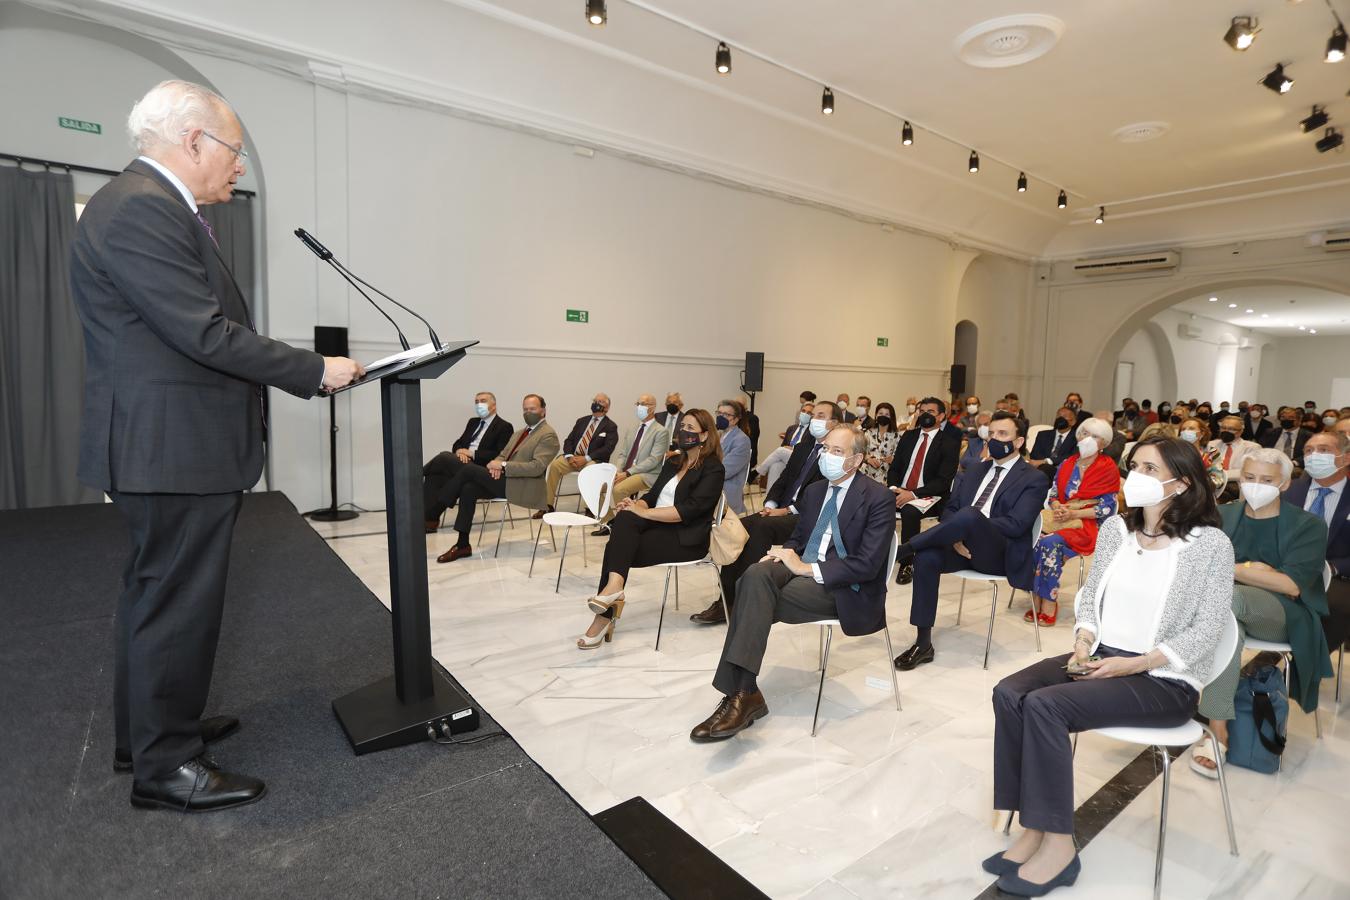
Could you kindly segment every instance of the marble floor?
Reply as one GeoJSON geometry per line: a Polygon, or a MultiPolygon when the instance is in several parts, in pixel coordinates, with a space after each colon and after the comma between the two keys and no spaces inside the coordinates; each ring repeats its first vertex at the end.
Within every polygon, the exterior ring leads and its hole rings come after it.
{"type": "MultiPolygon", "coordinates": [[[[687,732],[711,712],[720,697],[709,684],[725,631],[687,621],[716,595],[713,572],[702,567],[681,573],[679,611],[671,594],[659,652],[653,649],[665,572],[635,569],[615,641],[596,651],[578,651],[573,642],[591,620],[583,600],[595,587],[604,540],[572,535],[558,593],[553,590],[559,559],[545,530],[533,578],[528,577],[532,540],[520,509],[493,557],[494,509],[487,539],[469,559],[429,567],[433,652],[487,710],[591,814],[640,794],[771,897],[971,899],[992,885],[978,861],[1005,846],[1001,818],[992,812],[992,688],[1001,677],[1041,657],[1069,650],[1071,631],[1065,621],[1043,633],[1043,653],[1036,653],[1031,626],[1022,621],[1025,594],[1011,613],[1001,590],[988,672],[981,668],[990,600],[988,586],[970,585],[960,628],[955,626],[959,580],[945,579],[935,638],[937,661],[899,677],[903,711],[895,710],[883,636],[834,639],[817,737],[809,736],[818,682],[818,628],[776,625],[760,681],[772,714],[729,742],[691,744],[687,732]]],[[[1346,827],[1350,799],[1350,709],[1337,714],[1328,680],[1322,695],[1323,739],[1315,739],[1312,717],[1293,710],[1283,772],[1272,776],[1231,768],[1230,785],[1241,856],[1229,857],[1218,787],[1188,770],[1184,758],[1174,765],[1163,894],[1166,898],[1349,898],[1346,827]]],[[[1054,893],[1065,899],[1150,898],[1162,780],[1156,778],[1083,852],[1084,874],[1074,887],[1054,893]]],[[[384,603],[389,604],[383,513],[343,523],[313,523],[335,551],[384,603]]],[[[1076,755],[1076,796],[1081,804],[1142,750],[1085,734],[1076,755]]],[[[909,588],[892,585],[887,606],[896,653],[910,644],[909,588]]],[[[449,529],[427,539],[432,558],[453,544],[449,529]]],[[[1077,588],[1078,566],[1066,566],[1065,597],[1077,588]]]]}

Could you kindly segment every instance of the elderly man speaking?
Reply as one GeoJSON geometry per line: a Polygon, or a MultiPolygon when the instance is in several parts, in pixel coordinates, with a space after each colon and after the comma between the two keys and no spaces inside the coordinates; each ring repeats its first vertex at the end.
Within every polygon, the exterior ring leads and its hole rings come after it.
{"type": "Polygon", "coordinates": [[[219,635],[232,533],[243,495],[261,476],[264,453],[263,385],[276,386],[303,398],[346,385],[365,372],[351,359],[321,356],[257,334],[245,298],[223,261],[200,206],[229,201],[246,162],[239,120],[223,99],[203,87],[176,80],[157,84],[131,111],[127,125],[140,156],[90,200],[78,224],[72,257],[72,286],[85,338],[86,373],[78,475],[83,482],[107,492],[129,525],[132,543],[115,618],[115,771],[133,771],[131,805],[202,813],[257,801],[266,789],[261,780],[220,770],[204,753],[204,745],[235,730],[239,721],[226,715],[202,719],[219,635]]]}

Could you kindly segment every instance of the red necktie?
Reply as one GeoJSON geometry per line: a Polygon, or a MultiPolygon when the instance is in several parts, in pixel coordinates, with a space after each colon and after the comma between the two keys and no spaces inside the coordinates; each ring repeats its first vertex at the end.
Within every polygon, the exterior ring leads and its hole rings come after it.
{"type": "Polygon", "coordinates": [[[505,458],[506,461],[510,461],[521,445],[528,436],[531,428],[527,427],[522,432],[505,458]]]}
{"type": "Polygon", "coordinates": [[[598,423],[598,419],[592,418],[588,427],[575,449],[574,455],[579,456],[585,456],[587,450],[598,423]]]}
{"type": "Polygon", "coordinates": [[[1232,451],[1232,445],[1230,444],[1226,449],[1222,466],[1225,470],[1229,470],[1232,451]]]}
{"type": "Polygon", "coordinates": [[[912,491],[918,487],[918,483],[926,455],[926,450],[929,437],[926,432],[921,434],[922,440],[913,462],[910,473],[904,486],[905,490],[912,491]]]}

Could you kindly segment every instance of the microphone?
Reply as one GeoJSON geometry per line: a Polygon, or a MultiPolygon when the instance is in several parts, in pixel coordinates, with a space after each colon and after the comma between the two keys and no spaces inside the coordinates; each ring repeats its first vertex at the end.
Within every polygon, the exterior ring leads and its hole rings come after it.
{"type": "MultiPolygon", "coordinates": [[[[420,314],[391,297],[353,273],[337,260],[326,247],[303,228],[297,228],[294,233],[317,257],[329,264],[364,297],[393,323],[394,321],[355,283],[358,282],[421,321],[427,328],[433,347],[438,351],[443,348],[440,340],[429,322],[420,314]]],[[[407,341],[395,322],[404,350],[409,349],[407,341]]]]}

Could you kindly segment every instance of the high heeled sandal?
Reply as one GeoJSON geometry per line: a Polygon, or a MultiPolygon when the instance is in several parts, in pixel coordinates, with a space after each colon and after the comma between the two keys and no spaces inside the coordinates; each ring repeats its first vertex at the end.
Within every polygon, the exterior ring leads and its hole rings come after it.
{"type": "Polygon", "coordinates": [[[601,632],[593,637],[583,634],[577,641],[577,649],[588,650],[598,649],[602,643],[611,642],[617,620],[617,616],[613,619],[611,619],[605,629],[601,632]]]}
{"type": "Polygon", "coordinates": [[[598,594],[588,598],[587,604],[591,611],[597,614],[602,614],[608,610],[614,603],[623,601],[625,595],[625,591],[621,590],[615,594],[605,595],[598,594]]]}

